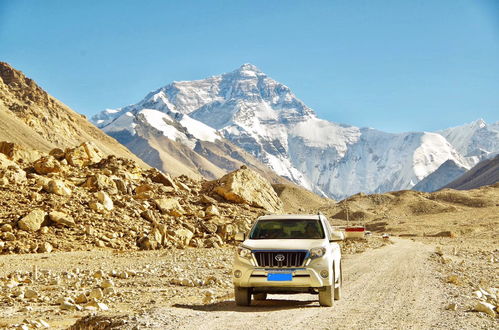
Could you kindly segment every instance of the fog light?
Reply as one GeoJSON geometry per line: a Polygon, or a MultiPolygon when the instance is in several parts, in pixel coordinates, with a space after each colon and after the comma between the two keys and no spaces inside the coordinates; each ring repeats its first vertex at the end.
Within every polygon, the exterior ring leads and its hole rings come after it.
{"type": "Polygon", "coordinates": [[[326,278],[327,278],[329,274],[327,270],[322,270],[320,273],[321,277],[326,278]]]}
{"type": "Polygon", "coordinates": [[[239,270],[235,270],[234,273],[234,277],[239,278],[242,276],[242,272],[239,270]]]}

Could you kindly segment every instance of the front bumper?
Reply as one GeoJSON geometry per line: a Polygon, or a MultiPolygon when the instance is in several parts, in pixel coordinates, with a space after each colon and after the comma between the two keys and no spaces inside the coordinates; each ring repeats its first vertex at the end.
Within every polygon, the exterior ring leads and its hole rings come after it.
{"type": "Polygon", "coordinates": [[[236,256],[232,273],[233,282],[235,286],[244,287],[270,287],[293,288],[318,288],[332,285],[331,272],[327,258],[319,258],[314,260],[306,261],[304,267],[288,268],[271,268],[259,267],[252,261],[236,256]],[[284,273],[292,273],[292,281],[269,281],[267,277],[269,273],[284,273]],[[327,271],[328,275],[326,278],[321,276],[321,271],[327,271]],[[237,278],[236,274],[241,274],[237,278]]]}

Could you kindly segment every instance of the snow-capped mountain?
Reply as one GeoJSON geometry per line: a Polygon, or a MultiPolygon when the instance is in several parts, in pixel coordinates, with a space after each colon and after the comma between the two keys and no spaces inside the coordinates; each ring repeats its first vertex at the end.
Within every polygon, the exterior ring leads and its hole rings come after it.
{"type": "MultiPolygon", "coordinates": [[[[214,144],[227,140],[245,150],[277,173],[306,188],[334,198],[340,198],[360,192],[372,193],[392,190],[409,189],[449,159],[462,166],[470,169],[471,163],[456,148],[464,148],[458,144],[454,145],[441,134],[424,132],[392,134],[371,129],[339,124],[320,119],[315,113],[293,94],[288,87],[272,79],[251,64],[245,64],[235,71],[202,80],[175,82],[150,93],[139,103],[115,110],[106,110],[92,118],[95,124],[121,141],[140,135],[143,139],[145,126],[152,127],[168,139],[180,143],[193,150],[203,141],[214,144]],[[126,131],[126,138],[119,138],[126,131]],[[136,129],[139,122],[142,128],[136,129]]],[[[449,132],[448,136],[458,134],[449,132]]]]}
{"type": "Polygon", "coordinates": [[[482,118],[471,123],[460,126],[454,127],[438,132],[448,140],[456,149],[462,155],[467,158],[468,164],[471,167],[484,159],[493,157],[499,150],[499,121],[488,125],[482,118]]]}

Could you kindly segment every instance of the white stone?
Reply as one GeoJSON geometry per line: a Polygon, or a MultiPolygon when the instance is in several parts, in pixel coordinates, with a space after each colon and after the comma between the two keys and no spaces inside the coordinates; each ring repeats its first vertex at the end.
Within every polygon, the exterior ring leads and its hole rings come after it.
{"type": "Polygon", "coordinates": [[[494,310],[494,305],[491,304],[486,302],[478,302],[476,306],[475,307],[475,311],[482,312],[483,312],[493,317],[495,317],[496,313],[494,310]]]}
{"type": "Polygon", "coordinates": [[[100,191],[96,193],[96,197],[106,210],[109,211],[113,210],[114,206],[114,204],[112,200],[107,193],[103,191],[100,191]]]}

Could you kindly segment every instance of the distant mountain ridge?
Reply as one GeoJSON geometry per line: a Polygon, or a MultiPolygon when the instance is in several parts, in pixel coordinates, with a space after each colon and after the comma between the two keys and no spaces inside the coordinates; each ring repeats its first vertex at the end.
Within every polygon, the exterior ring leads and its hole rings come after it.
{"type": "Polygon", "coordinates": [[[449,188],[463,190],[473,189],[478,188],[482,186],[495,184],[499,182],[499,154],[494,157],[495,158],[486,159],[479,163],[470,170],[465,173],[456,179],[444,186],[443,188],[449,188]]]}
{"type": "Polygon", "coordinates": [[[139,103],[117,109],[108,109],[93,117],[94,123],[119,140],[120,132],[128,132],[128,138],[147,135],[145,127],[155,128],[165,138],[194,150],[202,143],[215,143],[224,140],[243,149],[278,174],[314,192],[338,199],[360,192],[371,193],[412,188],[420,181],[435,171],[447,160],[451,160],[459,166],[468,169],[498,149],[499,137],[496,133],[499,123],[488,126],[482,122],[449,129],[438,133],[416,132],[393,134],[371,129],[339,124],[318,118],[312,109],[296,97],[288,87],[272,79],[253,65],[245,64],[234,71],[202,80],[174,82],[150,93],[139,103]],[[482,142],[484,135],[488,140],[482,142]]]}
{"type": "Polygon", "coordinates": [[[412,189],[415,190],[425,192],[433,192],[438,190],[445,186],[462,175],[467,172],[467,168],[463,167],[451,160],[447,160],[435,171],[416,184],[412,189]]]}

